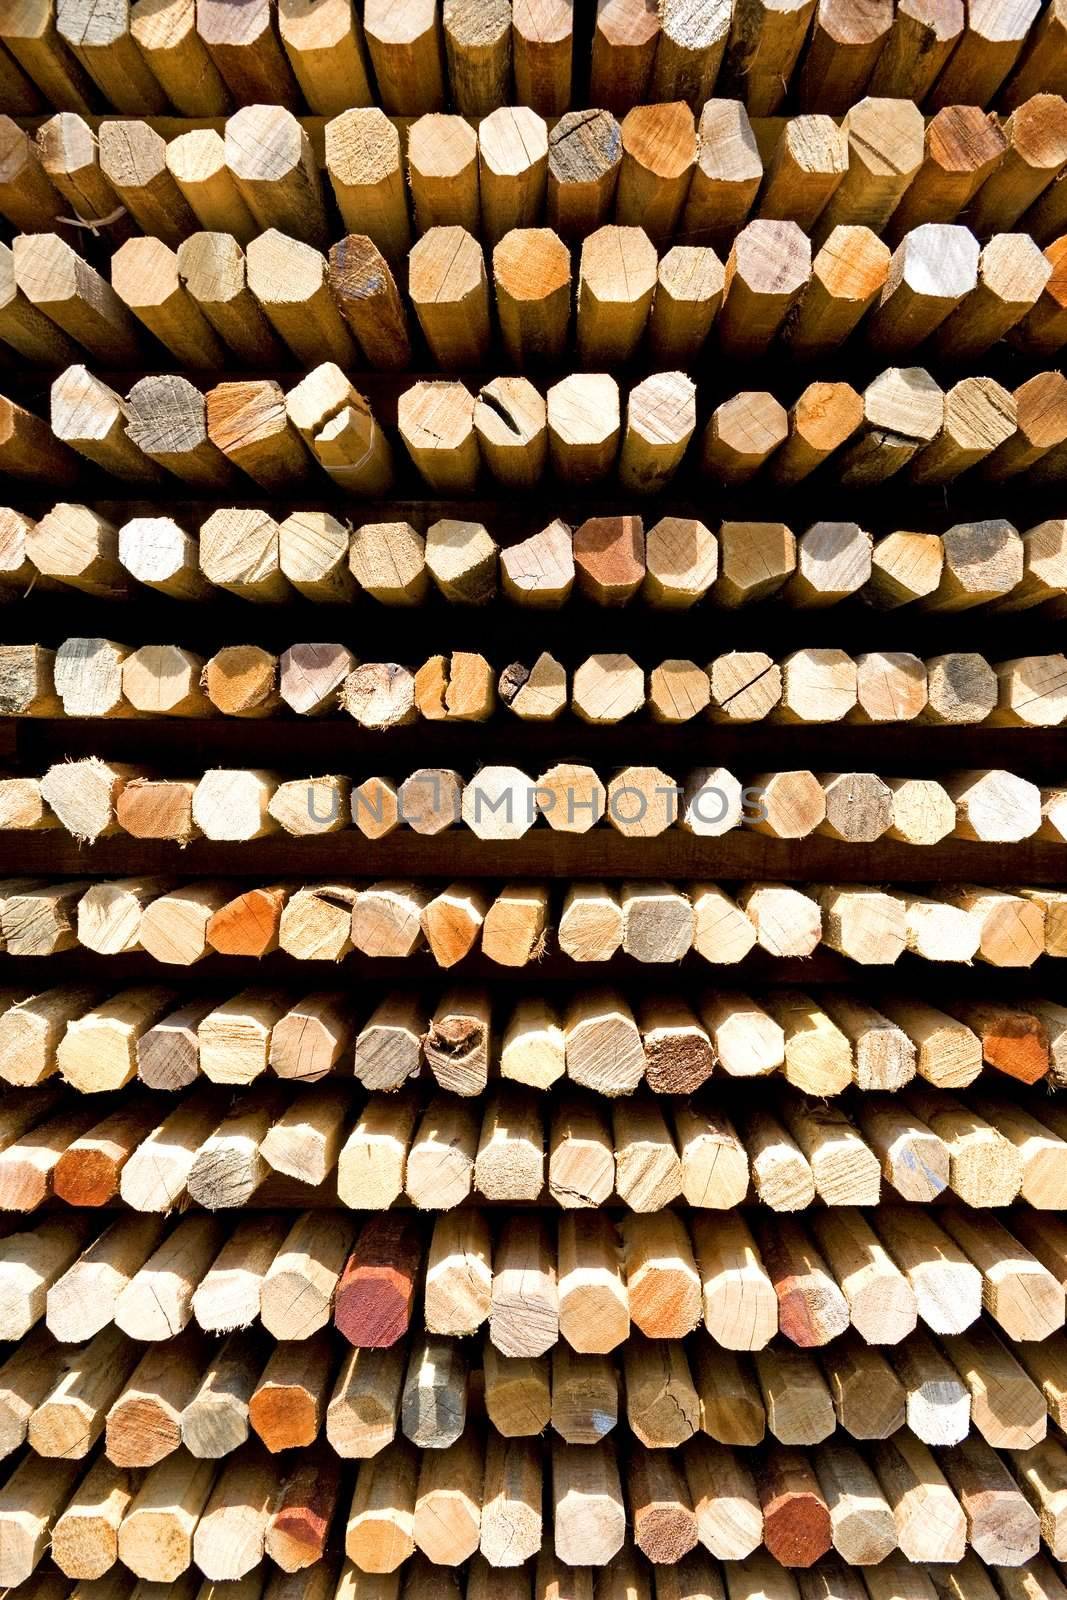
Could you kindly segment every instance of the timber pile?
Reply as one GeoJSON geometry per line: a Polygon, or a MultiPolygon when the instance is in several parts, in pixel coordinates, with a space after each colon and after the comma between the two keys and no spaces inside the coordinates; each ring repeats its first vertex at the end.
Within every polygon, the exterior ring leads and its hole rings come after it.
{"type": "MultiPolygon", "coordinates": [[[[475,517],[439,517],[422,533],[406,520],[349,523],[326,512],[300,508],[279,521],[262,508],[223,506],[206,516],[191,507],[183,517],[138,515],[115,521],[88,505],[60,501],[35,519],[11,507],[0,507],[0,592],[9,600],[31,587],[119,600],[157,595],[198,602],[228,594],[260,604],[305,599],[334,606],[369,599],[389,609],[429,605],[484,606],[495,600],[539,613],[575,604],[675,613],[701,603],[729,611],[770,599],[803,610],[834,606],[856,597],[879,613],[911,605],[920,613],[1036,611],[1037,619],[1059,619],[1067,602],[1067,518],[1051,517],[1021,532],[1005,518],[982,518],[927,532],[888,529],[875,537],[857,522],[818,520],[797,535],[786,523],[752,519],[722,521],[714,531],[696,517],[664,516],[647,528],[640,515],[590,516],[573,529],[557,517],[529,536],[500,546],[491,529],[475,517]]],[[[319,663],[299,654],[289,675],[339,673],[319,697],[336,687],[354,664],[341,654],[319,663]]],[[[36,670],[48,685],[54,662],[42,656],[36,670]]],[[[1067,384],[1064,379],[1064,441],[1067,437],[1067,384]]],[[[1020,438],[1013,460],[1030,455],[1020,438]]],[[[113,420],[121,421],[121,407],[108,405],[113,420]]]]}
{"type": "MultiPolygon", "coordinates": [[[[679,963],[691,952],[712,965],[736,965],[757,949],[772,958],[804,958],[822,946],[864,967],[893,965],[906,954],[926,961],[1028,968],[1042,956],[1067,957],[1067,893],[1046,888],[990,889],[966,885],[872,888],[861,885],[752,882],[728,891],[713,883],[677,885],[655,880],[574,883],[554,895],[549,884],[523,880],[496,887],[487,882],[326,881],[241,887],[232,882],[200,881],[190,885],[146,876],[113,880],[11,880],[0,883],[0,940],[11,957],[42,957],[77,947],[106,957],[135,952],[171,967],[189,967],[211,954],[235,954],[232,923],[262,904],[276,921],[271,946],[300,961],[339,961],[354,951],[370,959],[409,959],[424,951],[436,968],[453,968],[477,951],[492,965],[523,970],[556,949],[576,964],[608,962],[619,953],[642,965],[679,963]]],[[[238,777],[254,784],[257,774],[221,774],[228,786],[220,802],[240,815],[248,810],[238,777]]],[[[476,819],[470,823],[478,839],[516,840],[529,826],[520,818],[486,832],[476,819]]],[[[203,830],[213,841],[254,839],[269,829],[231,825],[203,830]]],[[[1013,842],[1024,835],[989,826],[979,839],[1013,842]]],[[[650,838],[658,828],[617,823],[622,836],[650,838]]],[[[450,825],[449,813],[419,831],[435,836],[450,825]]],[[[856,827],[851,836],[869,841],[885,829],[856,827]]],[[[725,830],[689,823],[692,832],[703,838],[725,830]]],[[[194,789],[193,806],[207,806],[204,783],[194,789]]],[[[171,829],[162,837],[181,844],[189,835],[171,829]]],[[[97,838],[102,830],[82,830],[80,837],[97,838]]],[[[848,841],[849,832],[836,828],[832,836],[848,841]]],[[[248,954],[265,954],[261,940],[248,954]]]]}
{"type": "Polygon", "coordinates": [[[1067,0],[106,0],[8,0],[0,6],[0,1095],[0,1591],[20,1600],[435,1600],[1067,1600],[1067,1014],[1057,962],[1067,956],[1067,377],[1067,0]]]}
{"type": "MultiPolygon", "coordinates": [[[[334,642],[297,642],[276,653],[254,644],[226,645],[206,657],[175,643],[130,646],[106,637],[63,638],[54,650],[40,644],[0,646],[0,704],[7,716],[253,718],[346,714],[367,731],[382,733],[417,721],[482,722],[505,710],[524,721],[550,722],[568,710],[586,724],[612,724],[645,713],[660,723],[683,723],[702,715],[720,723],[894,723],[1058,727],[1067,719],[1067,658],[1061,653],[991,662],[977,652],[947,652],[924,660],[910,652],[801,648],[778,660],[761,651],[727,651],[701,666],[685,657],[642,663],[626,652],[600,652],[565,663],[545,649],[532,661],[492,662],[482,652],[457,650],[412,663],[359,660],[347,646],[334,642]]],[[[433,790],[435,769],[425,769],[406,780],[433,790]]],[[[831,602],[864,591],[858,586],[829,594],[831,602]]],[[[553,788],[553,776],[542,773],[538,788],[553,788]]],[[[149,777],[130,768],[125,782],[149,777]]],[[[55,783],[55,769],[43,779],[45,791],[55,783]]],[[[821,582],[837,583],[817,567],[821,582]]]]}

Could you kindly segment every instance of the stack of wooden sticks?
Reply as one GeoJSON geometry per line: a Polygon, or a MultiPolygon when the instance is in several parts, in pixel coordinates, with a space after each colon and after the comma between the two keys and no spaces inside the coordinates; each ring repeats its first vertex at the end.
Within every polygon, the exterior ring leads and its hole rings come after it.
{"type": "Polygon", "coordinates": [[[0,1588],[10,1600],[638,1600],[1067,1600],[1067,1035],[1067,652],[1067,0],[14,0],[2,0],[0,38],[0,1588]]]}

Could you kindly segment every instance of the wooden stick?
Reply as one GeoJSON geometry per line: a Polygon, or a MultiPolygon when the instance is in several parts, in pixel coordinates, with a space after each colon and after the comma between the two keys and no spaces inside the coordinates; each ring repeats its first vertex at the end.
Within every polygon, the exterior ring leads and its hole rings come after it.
{"type": "Polygon", "coordinates": [[[836,464],[843,481],[852,487],[883,481],[904,466],[921,447],[932,442],[941,429],[944,418],[944,393],[922,368],[890,368],[873,381],[864,392],[864,424],[857,439],[842,452],[836,464]]]}
{"type": "Polygon", "coordinates": [[[957,0],[902,0],[867,85],[872,94],[913,99],[918,103],[922,103],[959,39],[964,23],[964,12],[957,0]]]}
{"type": "Polygon", "coordinates": [[[426,1062],[441,1090],[466,1098],[477,1095],[487,1083],[490,1028],[490,998],[486,991],[454,989],[441,996],[422,1041],[426,1062]]]}
{"type": "Polygon", "coordinates": [[[377,368],[400,368],[410,364],[411,352],[408,315],[388,263],[375,241],[365,233],[352,233],[331,248],[329,259],[329,283],[334,299],[370,363],[377,368]]]}
{"type": "Polygon", "coordinates": [[[912,1561],[960,1561],[964,1555],[966,1522],[963,1511],[927,1447],[911,1437],[902,1429],[893,1439],[874,1445],[871,1461],[883,1492],[891,1507],[896,1524],[898,1545],[902,1554],[912,1561]]]}
{"type": "Polygon", "coordinates": [[[115,1111],[73,1142],[60,1158],[53,1175],[53,1193],[72,1205],[106,1205],[119,1195],[119,1174],[132,1153],[157,1124],[158,1112],[149,1104],[134,1101],[125,1108],[115,1111]]]}
{"type": "Polygon", "coordinates": [[[894,253],[879,301],[865,324],[865,334],[873,349],[884,355],[900,355],[922,342],[977,285],[979,247],[971,230],[953,224],[925,223],[908,231],[894,253]]]}
{"type": "Polygon", "coordinates": [[[448,371],[483,365],[489,346],[489,296],[482,249],[477,240],[460,226],[430,226],[412,249],[409,260],[409,294],[434,361],[448,371]]]}
{"type": "Polygon", "coordinates": [[[190,1321],[193,1291],[217,1252],[221,1241],[221,1230],[213,1218],[193,1215],[180,1223],[136,1272],[116,1299],[115,1324],[132,1338],[154,1342],[173,1338],[190,1321]]]}
{"type": "Polygon", "coordinates": [[[137,1362],[108,1411],[105,1429],[106,1458],[120,1467],[150,1467],[177,1449],[181,1440],[181,1418],[185,1405],[198,1388],[204,1353],[202,1340],[197,1330],[186,1330],[177,1340],[157,1349],[149,1349],[137,1362]]]}
{"type": "Polygon", "coordinates": [[[401,1346],[382,1351],[351,1350],[343,1359],[326,1411],[326,1437],[339,1456],[350,1458],[364,1458],[376,1455],[392,1441],[396,1433],[405,1354],[401,1346]]]}
{"type": "Polygon", "coordinates": [[[48,1289],[45,1315],[48,1328],[53,1337],[66,1343],[79,1342],[93,1337],[111,1321],[118,1295],[158,1244],[163,1230],[163,1223],[156,1217],[125,1216],[106,1228],[48,1289]]]}
{"type": "Polygon", "coordinates": [[[1038,1554],[1040,1536],[1038,1515],[1019,1490],[1007,1469],[985,1440],[971,1436],[946,1456],[947,1475],[966,1515],[969,1544],[980,1559],[1007,1565],[1021,1565],[1038,1554]]]}
{"type": "Polygon", "coordinates": [[[744,1561],[760,1548],[763,1536],[763,1517],[755,1481],[744,1456],[708,1440],[697,1437],[686,1446],[683,1456],[685,1475],[692,1499],[700,1542],[713,1556],[731,1563],[744,1561]]]}
{"type": "MultiPolygon", "coordinates": [[[[128,393],[125,410],[127,437],[146,457],[184,481],[211,489],[228,488],[233,479],[233,471],[208,437],[205,400],[201,392],[189,381],[175,375],[142,378],[128,393]]],[[[135,518],[125,525],[126,544],[134,548],[134,559],[145,559],[141,550],[143,525],[157,519],[135,518]]],[[[198,574],[187,581],[187,590],[204,592],[207,588],[198,574]]],[[[209,335],[204,348],[210,351],[217,343],[205,322],[204,331],[209,335]]],[[[191,304],[193,315],[189,320],[193,332],[201,321],[191,304]]],[[[181,589],[181,582],[170,578],[172,593],[181,589]]]]}
{"type": "Polygon", "coordinates": [[[324,1419],[332,1357],[330,1338],[327,1329],[321,1329],[310,1340],[276,1346],[261,1373],[248,1402],[249,1420],[256,1434],[272,1454],[287,1448],[312,1445],[319,1432],[324,1419]]]}
{"type": "Polygon", "coordinates": [[[355,1225],[346,1218],[306,1212],[293,1222],[280,1250],[275,1256],[262,1280],[260,1317],[264,1327],[277,1339],[307,1339],[330,1321],[339,1280],[355,1233],[355,1225]]]}
{"type": "Polygon", "coordinates": [[[457,1346],[443,1339],[429,1337],[415,1345],[409,1358],[401,1400],[401,1425],[405,1436],[421,1449],[445,1450],[459,1439],[466,1425],[468,1372],[466,1363],[457,1346]]]}
{"type": "Polygon", "coordinates": [[[479,188],[486,240],[493,247],[509,230],[535,225],[542,215],[547,179],[548,147],[547,127],[542,117],[525,105],[514,107],[501,105],[482,118],[478,132],[479,188]]]}
{"type": "Polygon", "coordinates": [[[165,140],[144,121],[102,123],[99,135],[99,157],[101,173],[131,217],[147,233],[151,233],[168,245],[175,248],[187,234],[195,229],[196,219],[167,168],[165,140]]]}
{"type": "MultiPolygon", "coordinates": [[[[208,1332],[224,1332],[249,1326],[259,1313],[264,1278],[289,1235],[289,1218],[269,1215],[239,1222],[194,1292],[193,1309],[199,1326],[208,1332]]],[[[261,1361],[254,1369],[254,1377],[261,1369],[261,1361]]],[[[242,1359],[246,1366],[252,1356],[246,1355],[242,1359]]],[[[223,1378],[219,1377],[214,1382],[221,1387],[223,1378]]]]}
{"type": "MultiPolygon", "coordinates": [[[[277,382],[256,380],[248,382],[221,382],[205,395],[209,438],[224,455],[263,488],[276,489],[300,480],[306,475],[309,459],[296,431],[288,421],[284,394],[277,382]]],[[[215,519],[253,516],[257,513],[214,512],[201,531],[202,550],[206,531],[217,526],[215,519]]]]}
{"type": "Polygon", "coordinates": [[[544,399],[527,379],[502,377],[490,380],[479,392],[474,409],[474,424],[483,459],[495,478],[508,488],[525,489],[540,481],[547,454],[546,405],[544,399]]]}
{"type": "Polygon", "coordinates": [[[261,955],[277,947],[280,917],[291,891],[291,885],[275,884],[246,891],[225,903],[209,920],[206,932],[212,948],[223,954],[261,955]]]}
{"type": "Polygon", "coordinates": [[[325,165],[345,227],[369,237],[393,267],[397,269],[410,244],[410,224],[397,131],[378,107],[345,110],[328,123],[325,130],[325,165]]]}
{"type": "Polygon", "coordinates": [[[622,110],[642,100],[655,55],[659,30],[658,17],[651,17],[638,6],[623,0],[601,0],[594,30],[590,71],[589,94],[594,103],[607,105],[611,110],[622,110]]]}
{"type": "Polygon", "coordinates": [[[602,1565],[612,1559],[622,1547],[625,1533],[625,1516],[622,1490],[614,1454],[609,1445],[574,1446],[558,1440],[553,1442],[552,1465],[553,1518],[555,1551],[558,1559],[570,1565],[602,1565]]]}
{"type": "Polygon", "coordinates": [[[991,379],[964,379],[952,387],[945,396],[945,415],[942,433],[936,442],[920,452],[910,465],[909,476],[915,483],[934,483],[950,481],[986,457],[1013,436],[1015,429],[1015,407],[1011,395],[991,379]]]}
{"type": "Polygon", "coordinates": [[[838,224],[829,233],[812,260],[810,280],[782,328],[782,339],[796,356],[811,356],[840,345],[848,336],[884,288],[891,253],[871,229],[862,225],[838,224]]]}
{"type": "MultiPolygon", "coordinates": [[[[1002,127],[1007,146],[1004,158],[976,195],[971,210],[975,227],[987,233],[994,229],[1009,229],[1022,215],[1024,210],[1046,192],[1067,159],[1067,109],[1061,95],[1037,94],[1013,111],[1002,127]]],[[[1048,236],[1039,219],[1035,231],[1042,242],[1048,236]]]]}
{"type": "Polygon", "coordinates": [[[770,1449],[761,1463],[757,1479],[764,1524],[763,1540],[766,1550],[785,1566],[810,1566],[830,1548],[832,1536],[831,1517],[814,1469],[799,1452],[776,1446],[770,1449]]]}
{"type": "Polygon", "coordinates": [[[616,197],[616,217],[621,224],[640,226],[657,245],[671,237],[684,205],[696,160],[697,142],[692,109],[679,99],[666,104],[633,107],[622,121],[623,158],[616,197]]]}
{"type": "MultiPolygon", "coordinates": [[[[262,1343],[259,1335],[241,1331],[226,1338],[210,1359],[195,1390],[187,1401],[181,1416],[182,1444],[197,1459],[218,1459],[239,1448],[248,1438],[248,1404],[264,1360],[262,1343]]],[[[196,1296],[201,1297],[204,1291],[203,1283],[196,1296]]]]}
{"type": "Polygon", "coordinates": [[[279,1111],[280,1097],[274,1088],[246,1098],[222,1120],[198,1151],[187,1177],[187,1190],[190,1197],[209,1211],[248,1203],[267,1174],[267,1164],[259,1148],[279,1111]]]}
{"type": "Polygon", "coordinates": [[[559,1280],[559,1330],[572,1349],[583,1353],[604,1354],[625,1343],[629,1335],[630,1323],[627,1296],[620,1269],[616,1230],[601,1213],[568,1213],[560,1223],[558,1264],[559,1280]]]}
{"type": "MultiPolygon", "coordinates": [[[[935,348],[955,362],[979,356],[1025,317],[1037,302],[1051,274],[1051,265],[1030,238],[1015,234],[997,234],[983,247],[979,259],[977,286],[944,321],[935,333],[935,348]]],[[[1013,436],[1009,434],[995,446],[1001,448],[1013,436]]]]}
{"type": "Polygon", "coordinates": [[[1011,1353],[989,1329],[979,1324],[965,1334],[954,1336],[946,1345],[950,1359],[969,1393],[971,1418],[987,1444],[1000,1448],[1025,1450],[1044,1437],[1046,1426],[1046,1409],[1044,1397],[1011,1353]]]}
{"type": "Polygon", "coordinates": [[[680,225],[685,242],[727,246],[748,215],[763,176],[763,165],[745,107],[740,100],[708,99],[701,112],[697,132],[697,159],[680,225]]]}
{"type": "Polygon", "coordinates": [[[440,1565],[454,1566],[474,1555],[478,1545],[484,1464],[481,1441],[469,1432],[447,1450],[428,1452],[421,1456],[413,1526],[415,1542],[424,1557],[440,1565]]]}
{"type": "Polygon", "coordinates": [[[404,1189],[409,1199],[420,1209],[445,1209],[462,1203],[471,1192],[478,1138],[478,1126],[469,1109],[436,1097],[429,1104],[419,1123],[407,1153],[404,1177],[404,1189]]]}
{"type": "Polygon", "coordinates": [[[476,236],[480,230],[480,209],[477,134],[462,116],[431,114],[418,119],[411,128],[408,143],[408,177],[412,192],[417,233],[424,233],[436,227],[459,226],[476,236]]]}
{"type": "Polygon", "coordinates": [[[219,1473],[193,1534],[193,1554],[196,1565],[206,1577],[215,1581],[238,1579],[255,1567],[262,1558],[267,1523],[278,1484],[276,1469],[260,1451],[246,1447],[240,1456],[227,1462],[219,1473]]]}
{"type": "Polygon", "coordinates": [[[136,365],[141,347],[136,323],[111,287],[62,239],[54,233],[35,233],[18,236],[12,245],[16,285],[27,300],[100,361],[136,365]]]}
{"type": "MultiPolygon", "coordinates": [[[[335,362],[328,361],[308,373],[286,398],[288,420],[296,427],[316,459],[333,480],[349,494],[379,494],[391,485],[393,473],[391,448],[363,396],[349,382],[335,362]]],[[[343,547],[343,530],[338,528],[338,545],[343,547]]]]}
{"type": "Polygon", "coordinates": [[[493,1345],[504,1356],[537,1356],[545,1353],[557,1340],[559,1333],[559,1306],[556,1272],[543,1226],[535,1217],[518,1216],[507,1219],[495,1249],[489,1332],[493,1345]]]}
{"type": "Polygon", "coordinates": [[[787,414],[778,401],[767,391],[743,391],[721,403],[713,412],[704,435],[702,447],[702,466],[705,473],[725,485],[744,484],[757,473],[771,455],[786,439],[788,428],[787,414]]]}
{"type": "Polygon", "coordinates": [[[705,343],[721,304],[724,276],[722,264],[712,247],[676,245],[661,256],[658,267],[656,293],[648,326],[649,347],[659,362],[685,365],[692,360],[705,343]]]}
{"type": "Polygon", "coordinates": [[[368,1195],[383,1210],[403,1192],[404,1167],[415,1123],[416,1109],[413,1101],[404,1097],[392,1102],[372,1095],[338,1155],[337,1180],[339,1198],[347,1205],[358,1195],[368,1195]]]}
{"type": "Polygon", "coordinates": [[[227,120],[225,131],[226,164],[249,210],[262,229],[275,228],[323,249],[329,244],[329,234],[321,178],[305,130],[279,100],[286,100],[287,71],[281,71],[273,83],[273,104],[246,104],[227,120]]]}
{"type": "Polygon", "coordinates": [[[51,1559],[65,1576],[83,1581],[103,1578],[117,1562],[119,1527],[133,1499],[137,1479],[128,1471],[100,1456],[79,1483],[66,1507],[53,1526],[51,1537],[51,1559]]]}
{"type": "Polygon", "coordinates": [[[184,117],[224,116],[231,105],[227,90],[198,33],[195,6],[144,0],[130,9],[130,32],[147,64],[171,103],[184,117]]]}
{"type": "Polygon", "coordinates": [[[5,22],[5,46],[49,104],[85,113],[90,109],[89,102],[95,92],[91,82],[56,31],[54,8],[30,3],[17,8],[5,22]]]}
{"type": "Polygon", "coordinates": [[[733,358],[758,356],[766,351],[811,276],[811,253],[808,241],[794,222],[761,221],[749,223],[736,237],[726,263],[723,306],[717,321],[718,340],[724,353],[733,358]]]}
{"type": "Polygon", "coordinates": [[[418,471],[439,495],[464,494],[473,489],[477,480],[479,463],[477,442],[473,425],[474,397],[460,382],[419,382],[404,391],[398,402],[397,425],[402,440],[418,471]]]}
{"type": "Polygon", "coordinates": [[[547,194],[547,223],[567,242],[584,237],[608,220],[611,212],[622,158],[621,129],[609,110],[565,111],[549,134],[547,194]]]}
{"type": "Polygon", "coordinates": [[[1067,248],[1058,239],[1046,247],[1044,253],[1053,270],[1037,303],[1012,332],[1012,342],[1028,352],[1039,354],[1059,347],[1065,322],[1064,265],[1067,248]]]}
{"type": "Polygon", "coordinates": [[[142,1481],[119,1530],[119,1557],[123,1564],[145,1581],[173,1583],[192,1564],[194,1531],[211,1493],[216,1470],[211,1462],[200,1461],[181,1451],[154,1466],[142,1481]]]}
{"type": "Polygon", "coordinates": [[[530,107],[545,117],[558,116],[570,106],[573,8],[566,0],[517,0],[512,13],[512,50],[516,92],[519,103],[530,107]]]}
{"type": "Polygon", "coordinates": [[[631,390],[627,408],[627,421],[619,463],[619,478],[624,487],[637,493],[650,494],[663,489],[677,471],[696,424],[695,387],[682,371],[652,374],[631,390]]]}
{"type": "MultiPolygon", "coordinates": [[[[227,238],[231,245],[246,245],[257,231],[257,224],[241,195],[226,165],[225,144],[220,133],[210,128],[192,129],[171,140],[165,149],[167,171],[201,228],[219,235],[219,240],[213,247],[202,243],[192,247],[196,255],[213,248],[223,254],[227,238]]],[[[185,255],[180,238],[175,244],[184,270],[185,255]]]]}
{"type": "Polygon", "coordinates": [[[388,1214],[373,1218],[359,1231],[338,1283],[334,1311],[334,1322],[349,1343],[359,1348],[385,1348],[395,1343],[407,1331],[412,1311],[415,1278],[421,1257],[421,1242],[410,1220],[388,1214]]]}
{"type": "Polygon", "coordinates": [[[983,1275],[982,1297],[985,1308],[1012,1341],[1024,1337],[1041,1339],[1063,1324],[1063,1287],[1035,1256],[1018,1243],[1000,1224],[983,1217],[981,1227],[974,1226],[961,1212],[945,1211],[944,1218],[947,1230],[983,1275]]]}
{"type": "Polygon", "coordinates": [[[383,109],[391,115],[415,116],[443,109],[445,102],[444,44],[440,16],[433,7],[412,0],[398,11],[378,0],[373,0],[363,19],[364,29],[383,109]]]}
{"type": "MultiPolygon", "coordinates": [[[[290,592],[281,570],[279,525],[264,512],[234,509],[214,511],[202,526],[199,546],[201,570],[211,583],[251,600],[267,601],[284,599],[290,592]]],[[[266,433],[255,447],[258,457],[262,444],[270,442],[266,433]]],[[[289,433],[298,449],[295,433],[289,433]]]]}
{"type": "Polygon", "coordinates": [[[305,100],[312,111],[325,116],[334,116],[352,105],[368,106],[373,100],[368,74],[368,67],[361,26],[351,7],[346,4],[335,4],[309,11],[298,5],[288,4],[280,9],[278,21],[279,36],[305,100]]]}
{"type": "Polygon", "coordinates": [[[796,92],[803,108],[839,112],[846,111],[858,98],[886,42],[893,20],[891,8],[877,7],[861,18],[828,0],[823,0],[816,9],[812,33],[797,79],[796,92]]]}
{"type": "Polygon", "coordinates": [[[623,1369],[626,1388],[627,1414],[631,1430],[639,1443],[657,1450],[682,1444],[698,1430],[699,1403],[683,1348],[675,1341],[648,1341],[636,1335],[627,1340],[623,1355],[623,1369]]]}
{"type": "MultiPolygon", "coordinates": [[[[264,1551],[284,1572],[298,1574],[324,1560],[324,1545],[334,1517],[341,1486],[339,1465],[330,1453],[320,1449],[302,1460],[284,1481],[272,1506],[264,1540],[264,1551]]],[[[309,1586],[315,1579],[309,1575],[309,1586]]]]}
{"type": "Polygon", "coordinates": [[[199,0],[197,12],[197,32],[236,103],[243,106],[265,101],[285,106],[299,104],[296,87],[287,61],[275,34],[270,12],[265,5],[257,3],[242,17],[235,17],[217,0],[199,0]]]}
{"type": "Polygon", "coordinates": [[[35,141],[10,117],[5,115],[0,122],[0,209],[17,230],[31,232],[44,226],[52,226],[64,210],[63,199],[54,188],[41,163],[35,141]]]}
{"type": "Polygon", "coordinates": [[[247,286],[281,339],[302,366],[313,367],[324,361],[352,365],[356,350],[347,327],[330,294],[326,259],[319,250],[272,227],[249,242],[246,251],[247,286]]]}
{"type": "Polygon", "coordinates": [[[988,116],[977,104],[948,105],[931,118],[926,130],[924,161],[886,227],[886,237],[895,248],[909,230],[927,222],[950,222],[956,219],[1004,158],[1008,143],[995,117],[988,116]]]}
{"type": "MultiPolygon", "coordinates": [[[[245,257],[237,239],[222,231],[192,234],[177,248],[179,276],[188,293],[230,350],[243,362],[253,367],[277,365],[283,361],[283,348],[248,288],[245,257]]],[[[247,240],[257,230],[250,218],[248,230],[237,229],[247,240]]],[[[226,200],[225,209],[228,216],[233,209],[226,200]]]]}
{"type": "Polygon", "coordinates": [[[49,317],[32,305],[15,282],[13,253],[6,244],[0,252],[0,339],[26,361],[34,365],[55,366],[77,360],[78,348],[49,317]]]}
{"type": "Polygon", "coordinates": [[[5,1585],[16,1586],[29,1579],[47,1551],[51,1529],[65,1507],[80,1470],[77,1461],[55,1464],[28,1452],[8,1478],[0,1495],[0,1525],[4,1533],[4,1559],[0,1566],[0,1574],[5,1585]]]}
{"type": "Polygon", "coordinates": [[[100,14],[82,0],[62,0],[55,12],[57,33],[97,86],[105,104],[126,115],[159,114],[167,109],[166,96],[131,36],[128,6],[100,14]]]}
{"type": "Polygon", "coordinates": [[[492,259],[494,291],[502,338],[510,359],[522,368],[554,364],[563,357],[569,323],[571,272],[569,252],[551,228],[519,227],[505,233],[494,247],[492,259]]]}
{"type": "Polygon", "coordinates": [[[841,126],[849,140],[849,170],[818,218],[814,239],[821,247],[837,225],[865,225],[880,234],[922,164],[924,149],[924,123],[918,108],[906,100],[869,96],[856,102],[843,116],[841,126]]]}
{"type": "Polygon", "coordinates": [[[614,1364],[605,1356],[575,1354],[564,1340],[553,1347],[551,1367],[551,1420],[554,1431],[569,1444],[595,1444],[617,1425],[619,1408],[619,1383],[614,1364]]]}

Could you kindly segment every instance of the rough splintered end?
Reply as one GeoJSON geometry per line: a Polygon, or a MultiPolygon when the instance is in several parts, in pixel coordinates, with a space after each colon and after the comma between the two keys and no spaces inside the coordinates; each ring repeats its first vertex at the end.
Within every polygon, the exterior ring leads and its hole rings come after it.
{"type": "Polygon", "coordinates": [[[498,689],[501,697],[507,704],[511,704],[530,677],[530,669],[520,662],[512,662],[502,673],[499,680],[498,689]]]}

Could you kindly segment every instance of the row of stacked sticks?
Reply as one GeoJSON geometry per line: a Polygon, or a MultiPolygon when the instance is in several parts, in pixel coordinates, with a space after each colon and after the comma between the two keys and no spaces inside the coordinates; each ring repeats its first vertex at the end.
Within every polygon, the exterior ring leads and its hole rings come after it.
{"type": "Polygon", "coordinates": [[[0,691],[0,1586],[31,1600],[421,1600],[715,1600],[1067,1600],[1067,1113],[1067,1022],[1053,959],[1067,955],[1067,785],[1052,742],[1067,721],[1067,524],[1055,499],[1067,462],[1067,3],[1063,0],[578,0],[7,0],[0,27],[0,691]]]}

